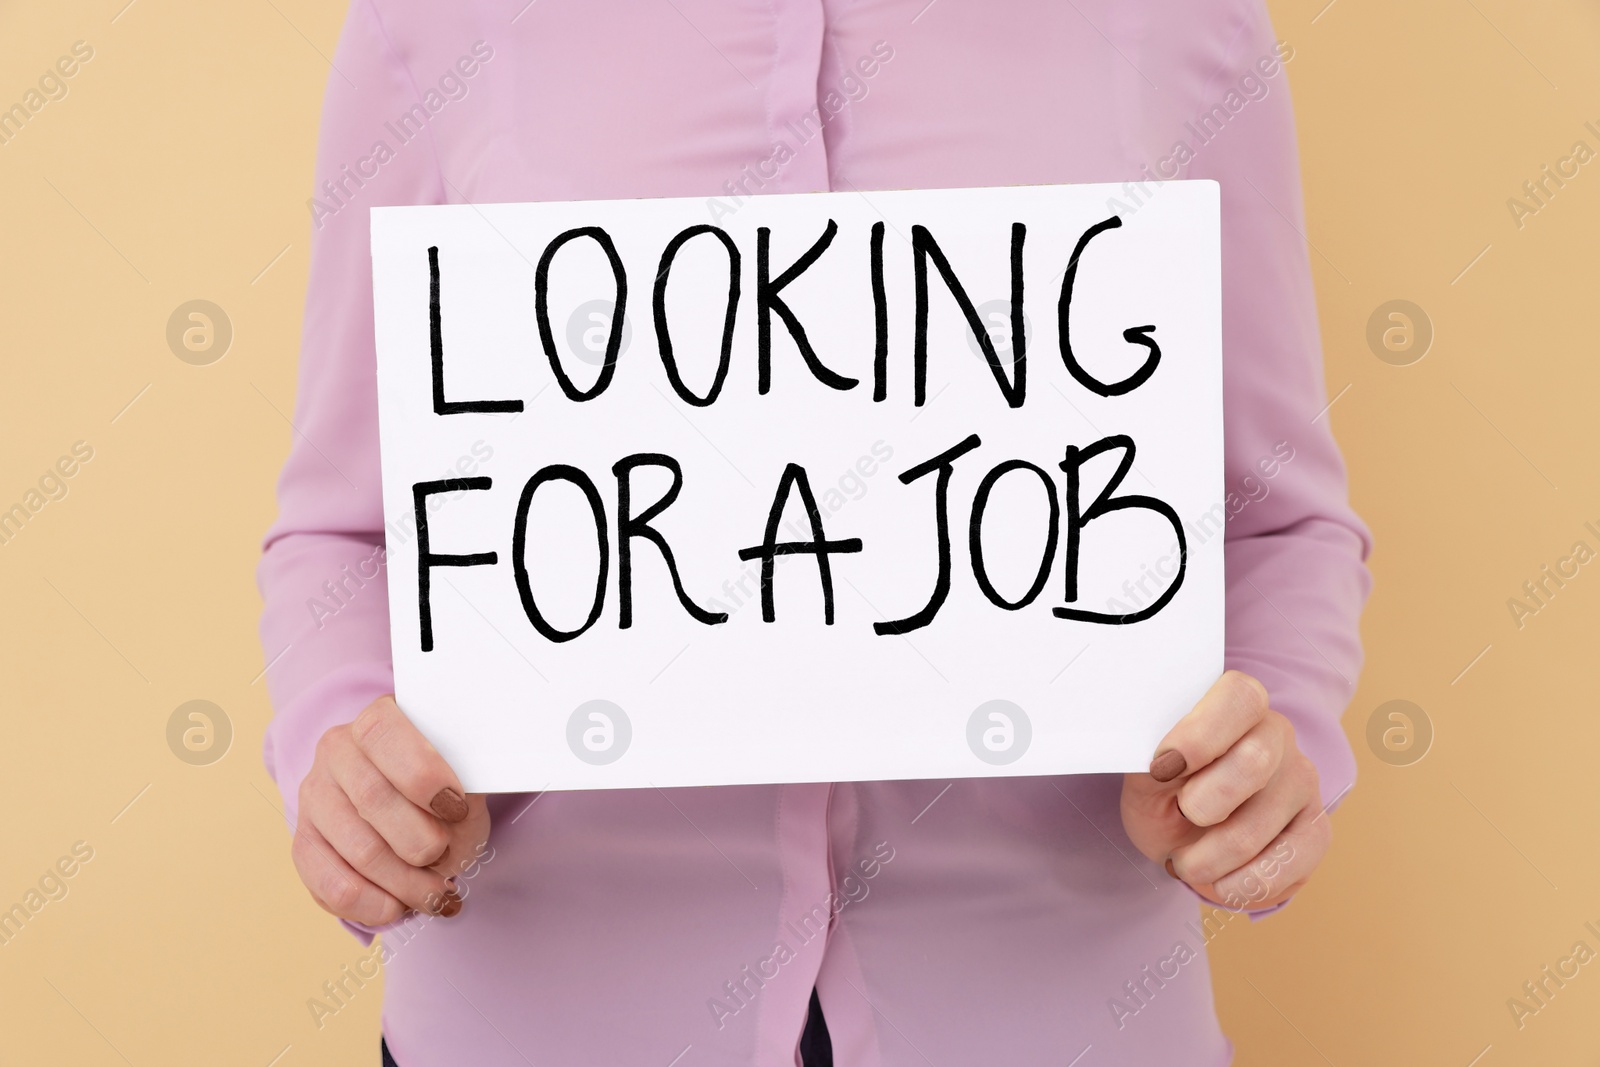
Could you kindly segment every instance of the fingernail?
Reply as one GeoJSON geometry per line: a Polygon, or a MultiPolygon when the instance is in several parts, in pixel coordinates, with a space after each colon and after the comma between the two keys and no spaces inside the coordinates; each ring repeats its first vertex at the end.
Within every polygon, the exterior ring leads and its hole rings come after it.
{"type": "Polygon", "coordinates": [[[1169,857],[1165,862],[1165,869],[1169,876],[1178,881],[1180,877],[1176,874],[1173,862],[1169,857]]]}
{"type": "Polygon", "coordinates": [[[447,918],[456,916],[462,910],[463,904],[462,898],[454,893],[454,891],[446,894],[444,902],[439,911],[440,916],[447,918]]]}
{"type": "Polygon", "coordinates": [[[463,796],[451,787],[444,787],[432,799],[429,806],[436,815],[447,822],[455,823],[464,820],[468,813],[468,806],[463,796]]]}
{"type": "Polygon", "coordinates": [[[1168,782],[1182,775],[1187,768],[1186,759],[1180,751],[1170,749],[1158,754],[1151,762],[1149,772],[1156,781],[1163,783],[1168,782]]]}

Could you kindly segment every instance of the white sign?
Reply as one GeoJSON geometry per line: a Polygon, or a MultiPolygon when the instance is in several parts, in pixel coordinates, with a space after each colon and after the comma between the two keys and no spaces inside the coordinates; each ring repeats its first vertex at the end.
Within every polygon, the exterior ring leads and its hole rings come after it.
{"type": "Polygon", "coordinates": [[[374,209],[372,231],[384,505],[397,700],[475,792],[1046,774],[1143,770],[1161,737],[1221,673],[1224,627],[1219,195],[1215,182],[1173,182],[1125,219],[1108,208],[1115,186],[1075,186],[759,196],[713,215],[699,198],[374,209]]]}

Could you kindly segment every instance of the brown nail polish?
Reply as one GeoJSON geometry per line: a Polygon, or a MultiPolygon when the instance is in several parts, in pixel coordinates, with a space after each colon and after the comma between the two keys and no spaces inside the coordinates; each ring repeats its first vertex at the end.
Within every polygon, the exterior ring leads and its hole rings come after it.
{"type": "Polygon", "coordinates": [[[1165,862],[1165,869],[1169,876],[1178,881],[1180,877],[1176,874],[1173,862],[1169,857],[1165,862]]]}
{"type": "Polygon", "coordinates": [[[451,787],[444,787],[430,801],[430,809],[439,817],[447,822],[456,823],[466,819],[468,812],[468,806],[463,796],[451,787]]]}
{"type": "Polygon", "coordinates": [[[447,894],[438,914],[445,918],[453,917],[462,911],[463,901],[461,897],[452,892],[447,894]]]}
{"type": "Polygon", "coordinates": [[[1182,775],[1187,768],[1186,760],[1181,752],[1169,749],[1157,755],[1151,762],[1149,772],[1156,781],[1163,783],[1168,782],[1182,775]]]}

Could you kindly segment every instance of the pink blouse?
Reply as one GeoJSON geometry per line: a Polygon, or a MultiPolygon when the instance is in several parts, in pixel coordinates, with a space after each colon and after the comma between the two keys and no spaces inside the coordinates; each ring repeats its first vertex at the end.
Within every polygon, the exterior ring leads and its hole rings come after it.
{"type": "MultiPolygon", "coordinates": [[[[1172,177],[1216,178],[1222,189],[1226,429],[1227,664],[1260,677],[1320,770],[1325,802],[1349,789],[1355,764],[1338,721],[1360,669],[1357,619],[1368,588],[1368,533],[1347,505],[1344,470],[1329,428],[1286,72],[1294,48],[1276,40],[1260,0],[638,0],[353,1],[328,81],[312,210],[313,250],[293,442],[259,573],[269,682],[276,711],[265,754],[292,818],[317,737],[393,687],[382,557],[368,209],[377,205],[678,196],[714,197],[726,207],[767,192],[1126,181],[1113,211],[1134,210],[1172,177]]],[[[1225,1065],[1232,1051],[1215,1018],[1205,948],[1233,916],[1200,917],[1194,896],[1131,846],[1118,818],[1119,775],[506,795],[492,799],[492,853],[466,878],[463,914],[392,927],[352,975],[386,965],[385,1035],[403,1067],[506,1064],[791,1065],[815,985],[840,1064],[856,1067],[1013,1063],[1225,1065]]],[[[321,1000],[332,1012],[361,979],[344,976],[321,1000]]]]}

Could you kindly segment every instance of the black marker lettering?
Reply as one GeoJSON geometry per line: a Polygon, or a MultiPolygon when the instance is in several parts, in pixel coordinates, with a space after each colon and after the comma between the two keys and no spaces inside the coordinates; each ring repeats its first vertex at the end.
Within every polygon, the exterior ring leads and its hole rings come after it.
{"type": "Polygon", "coordinates": [[[1015,380],[1008,379],[986,326],[932,235],[924,226],[912,226],[915,294],[914,359],[914,405],[920,407],[926,402],[927,352],[929,305],[927,262],[931,260],[963,314],[1009,406],[1015,408],[1023,406],[1026,392],[1026,336],[1022,327],[1024,289],[1022,263],[1022,253],[1026,230],[1022,223],[1013,223],[1011,253],[1011,282],[1012,362],[1015,380]]]}
{"type": "Polygon", "coordinates": [[[490,477],[474,477],[414,483],[412,492],[418,559],[418,593],[421,652],[433,651],[434,643],[430,602],[431,568],[437,566],[465,567],[497,564],[497,552],[465,554],[434,554],[429,549],[428,498],[435,493],[469,490],[489,490],[492,483],[490,477]]]}
{"type": "Polygon", "coordinates": [[[875,317],[874,387],[873,400],[877,402],[885,400],[887,395],[888,321],[888,312],[884,280],[883,251],[885,224],[881,221],[873,224],[871,229],[870,252],[870,268],[875,317]]]}
{"type": "Polygon", "coordinates": [[[898,479],[907,485],[933,471],[938,471],[935,493],[936,527],[938,551],[938,571],[934,590],[928,603],[912,616],[899,620],[874,623],[874,632],[880,635],[905,634],[928,625],[933,619],[948,595],[951,583],[951,544],[948,519],[948,489],[955,459],[980,446],[981,438],[974,434],[936,456],[903,472],[898,479]]]}
{"type": "Polygon", "coordinates": [[[604,229],[597,227],[582,227],[566,231],[556,237],[547,245],[536,267],[535,282],[535,305],[537,325],[543,350],[562,390],[568,399],[578,402],[590,400],[603,393],[612,379],[621,344],[627,297],[627,284],[625,270],[612,240],[604,229]],[[586,392],[577,388],[562,366],[556,347],[549,319],[548,296],[550,266],[557,251],[568,242],[584,236],[595,241],[607,255],[615,280],[615,299],[611,317],[611,326],[602,367],[594,384],[586,392]]]}
{"type": "Polygon", "coordinates": [[[1058,543],[1060,510],[1054,483],[1047,471],[1025,461],[1013,459],[994,467],[980,482],[973,502],[969,539],[969,547],[975,579],[987,599],[992,603],[1007,610],[1017,610],[1033,602],[1043,590],[1047,582],[1058,543]],[[1013,470],[1028,470],[1037,475],[1044,487],[1049,506],[1048,533],[1039,568],[1032,584],[1018,601],[1007,601],[994,587],[990,580],[984,563],[981,533],[981,522],[993,488],[1003,476],[1013,470]]]}
{"type": "Polygon", "coordinates": [[[654,543],[662,554],[680,604],[698,622],[712,626],[727,622],[729,614],[704,610],[694,603],[685,592],[672,552],[664,536],[648,524],[677,500],[683,481],[681,466],[675,458],[655,453],[639,453],[620,459],[612,468],[617,480],[618,506],[619,628],[626,629],[632,626],[632,565],[631,542],[633,538],[642,537],[654,543]],[[663,496],[636,516],[632,515],[630,475],[635,468],[648,465],[666,468],[672,475],[672,484],[663,496]]]}
{"type": "Polygon", "coordinates": [[[1122,226],[1121,217],[1113,216],[1087,229],[1077,243],[1064,276],[1058,307],[1058,326],[1062,359],[1069,372],[1084,387],[1101,396],[1118,396],[1132,391],[1151,377],[1160,361],[1161,353],[1159,345],[1151,335],[1156,327],[1152,325],[1129,328],[1122,333],[1125,341],[1145,347],[1150,352],[1144,363],[1130,376],[1117,383],[1101,382],[1081,366],[1073,351],[1070,338],[1070,310],[1079,260],[1090,240],[1102,232],[1122,226]]]}
{"type": "Polygon", "coordinates": [[[818,380],[837,390],[848,390],[857,385],[859,380],[837,374],[821,363],[811,345],[803,326],[779,294],[815,262],[830,245],[838,229],[836,222],[830,219],[825,230],[811,248],[775,279],[770,279],[770,228],[761,226],[757,231],[758,394],[767,394],[771,387],[771,314],[775,312],[783,321],[807,367],[818,380]]]}
{"type": "Polygon", "coordinates": [[[669,382],[679,397],[692,406],[703,407],[713,403],[721,390],[729,370],[741,280],[741,255],[733,240],[720,228],[710,225],[696,225],[678,233],[663,251],[654,287],[653,312],[659,350],[669,382]],[[696,396],[682,381],[674,355],[666,313],[666,289],[671,266],[681,246],[694,237],[706,233],[715,234],[726,250],[729,258],[729,288],[719,362],[713,381],[705,397],[696,396]]]}
{"type": "Polygon", "coordinates": [[[834,623],[834,601],[830,559],[830,553],[854,553],[862,551],[862,541],[858,538],[827,541],[818,507],[803,466],[790,462],[783,472],[766,525],[764,540],[761,545],[740,550],[738,556],[740,560],[761,559],[761,591],[763,620],[768,623],[776,621],[773,586],[775,556],[782,554],[811,554],[816,556],[824,601],[824,621],[828,626],[834,623]],[[810,524],[812,539],[808,541],[777,542],[779,525],[792,486],[799,493],[810,524]]]}
{"type": "Polygon", "coordinates": [[[1122,615],[1061,607],[1052,608],[1053,616],[1064,619],[1121,625],[1142,621],[1155,615],[1171,600],[1183,583],[1186,569],[1186,541],[1182,524],[1176,512],[1167,503],[1148,496],[1128,495],[1115,499],[1111,496],[1132,468],[1136,452],[1132,437],[1113,434],[1084,449],[1069,446],[1060,467],[1067,475],[1066,571],[1064,600],[1070,604],[1078,599],[1077,574],[1081,529],[1095,519],[1114,511],[1129,509],[1144,509],[1156,512],[1171,524],[1177,538],[1179,566],[1171,585],[1151,604],[1138,611],[1122,615]],[[1112,448],[1123,449],[1123,456],[1110,480],[1089,507],[1079,510],[1080,470],[1087,461],[1112,448]]]}
{"type": "Polygon", "coordinates": [[[524,408],[523,400],[474,401],[449,401],[445,399],[440,265],[437,245],[428,249],[430,277],[430,342],[433,406],[434,414],[443,415],[472,412],[521,412],[524,408]]]}
{"type": "Polygon", "coordinates": [[[513,532],[513,566],[518,591],[525,614],[536,630],[549,641],[560,643],[577,638],[596,622],[602,611],[609,567],[609,541],[603,504],[595,485],[583,471],[569,465],[551,465],[542,468],[529,479],[523,488],[515,514],[513,532]],[[592,608],[585,622],[575,631],[563,631],[551,626],[538,609],[533,597],[526,559],[527,530],[529,511],[535,491],[549,481],[567,481],[576,486],[584,493],[593,514],[599,549],[598,575],[592,608]]]}

